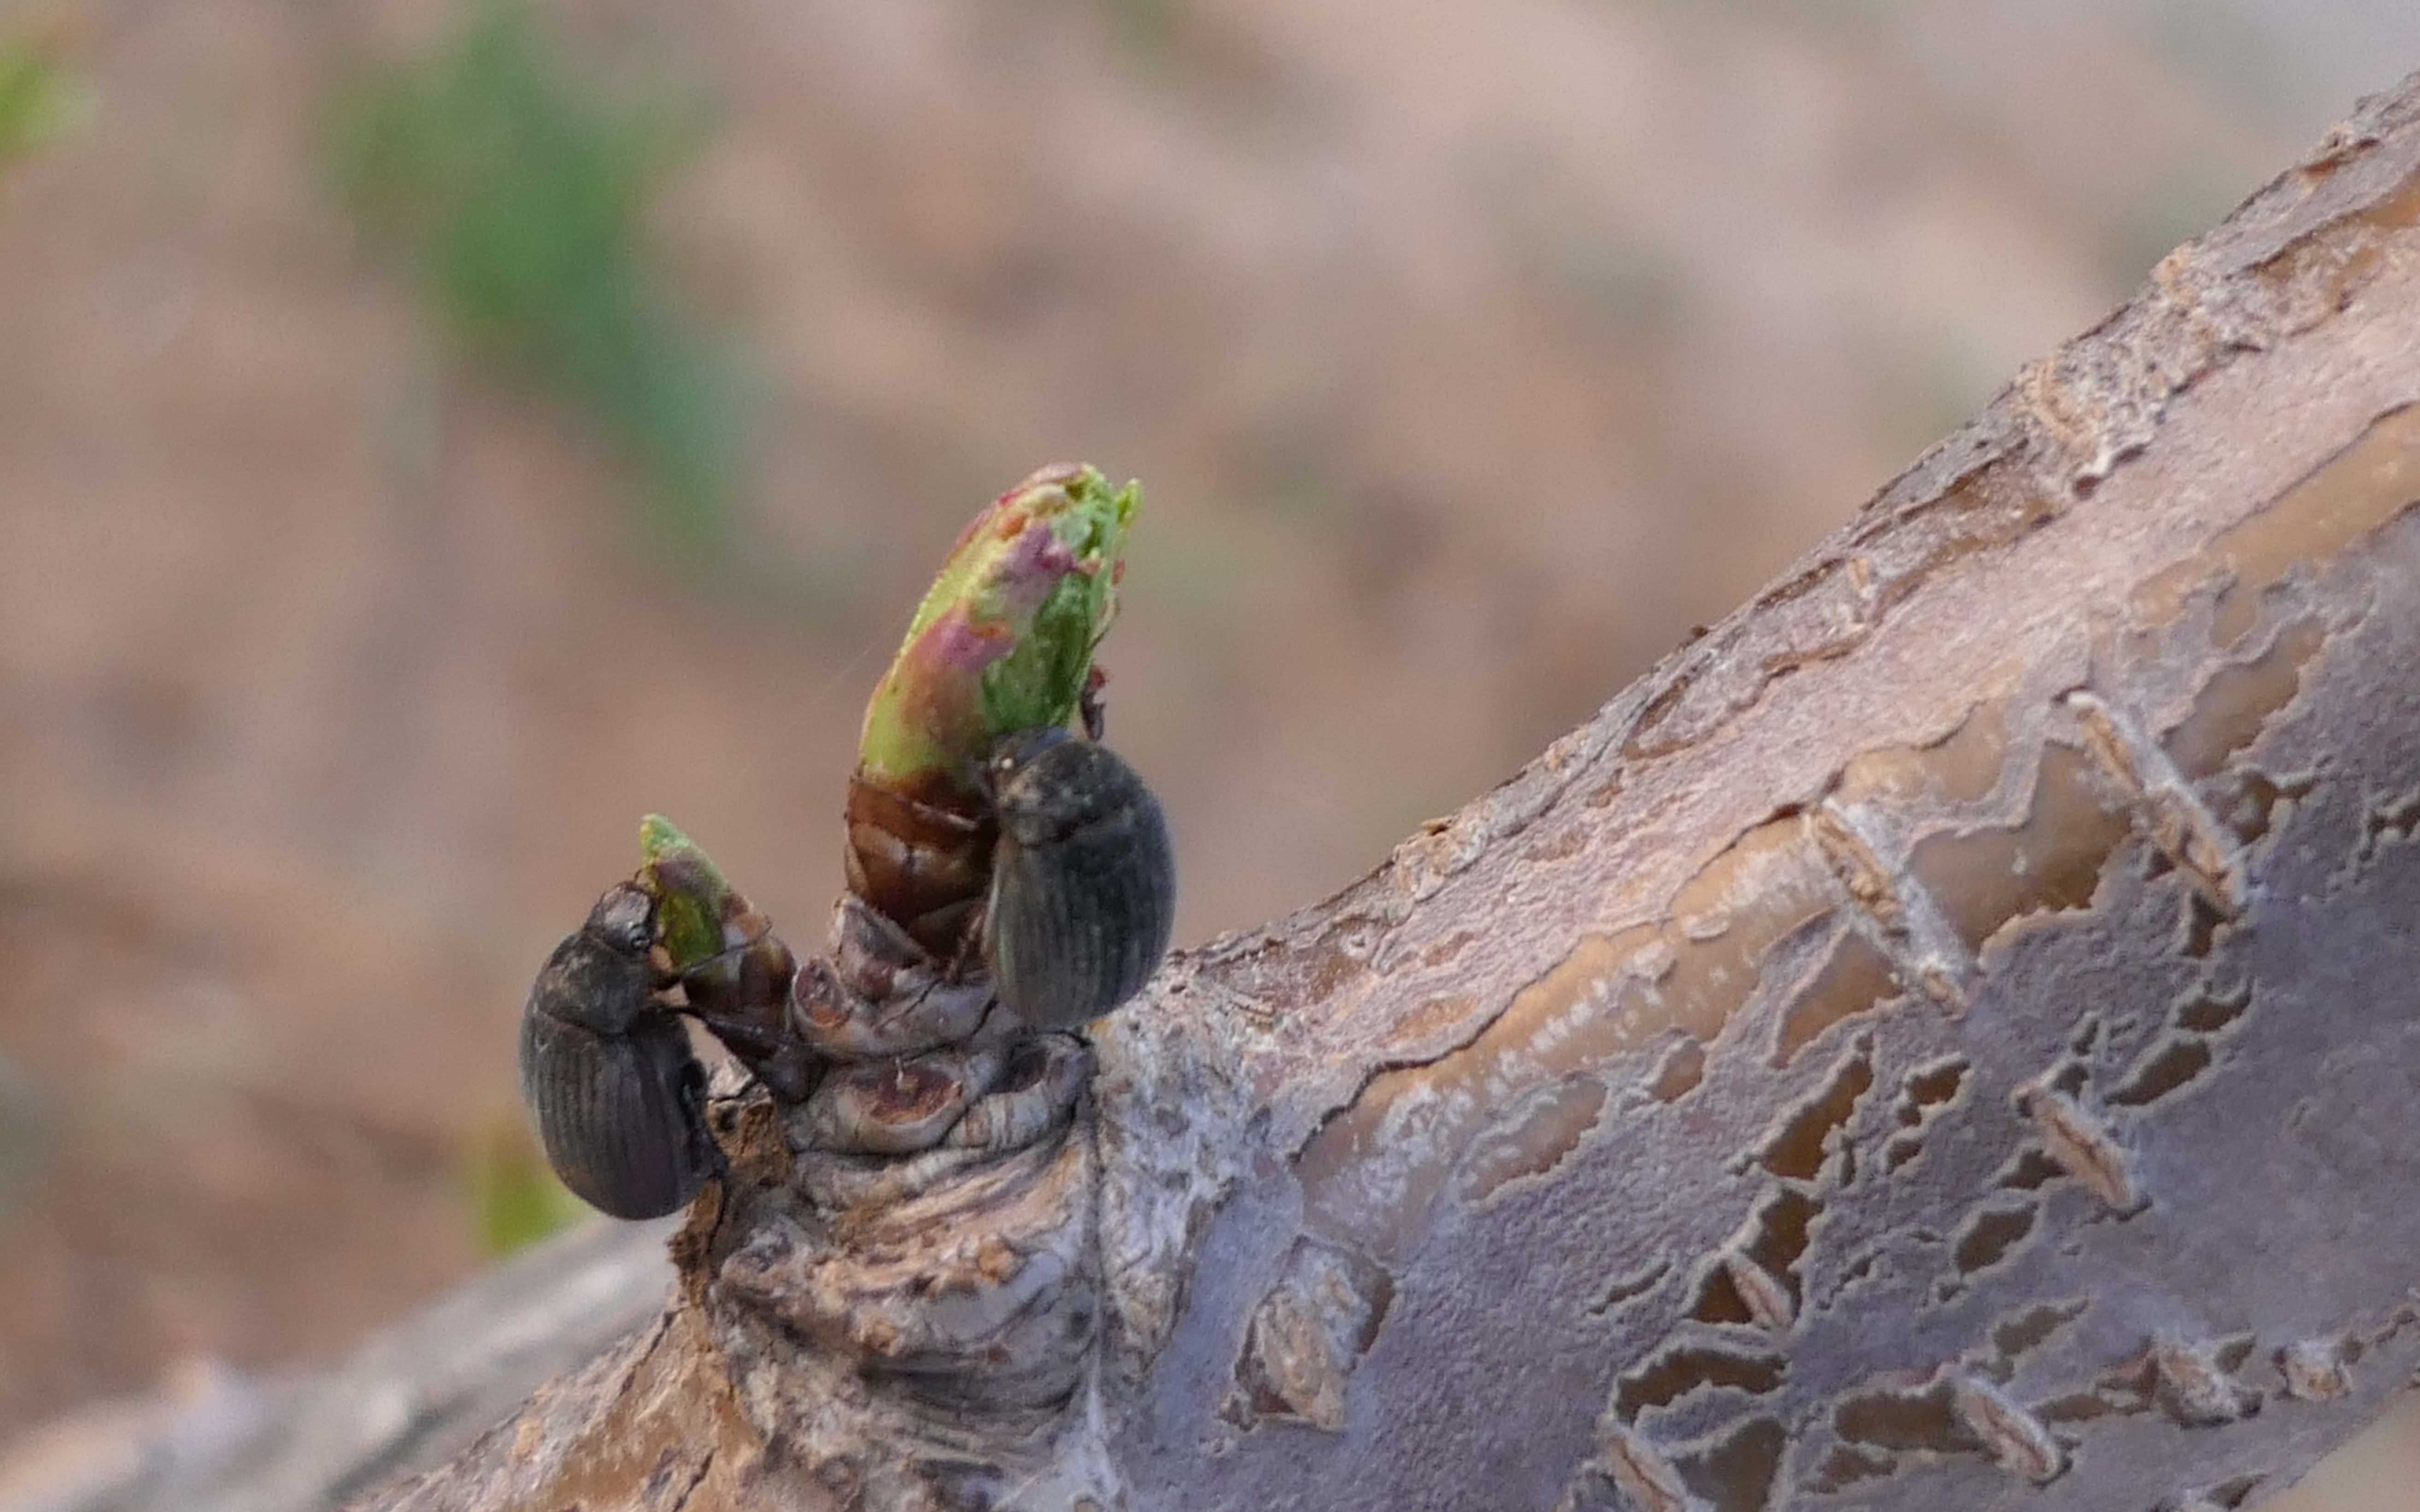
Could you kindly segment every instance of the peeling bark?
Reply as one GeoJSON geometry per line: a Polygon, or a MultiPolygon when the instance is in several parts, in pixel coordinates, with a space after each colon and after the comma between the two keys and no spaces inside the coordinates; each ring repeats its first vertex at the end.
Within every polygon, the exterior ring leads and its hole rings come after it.
{"type": "Polygon", "coordinates": [[[390,1509],[1458,1507],[1754,1512],[1813,1506],[2108,1509],[2250,1505],[2373,1417],[2416,1367],[2420,1062],[2420,78],[2371,101],[2214,232],[2166,258],[2134,301],[2023,377],[1771,587],[1490,794],[1401,845],[1386,867],[1316,908],[1171,962],[1144,998],[1097,1026],[1090,1108],[1059,1138],[1007,1159],[804,1173],[761,1098],[717,1107],[735,1168],[675,1243],[683,1283],[656,1325],[546,1389],[447,1467],[358,1504],[390,1509]]]}

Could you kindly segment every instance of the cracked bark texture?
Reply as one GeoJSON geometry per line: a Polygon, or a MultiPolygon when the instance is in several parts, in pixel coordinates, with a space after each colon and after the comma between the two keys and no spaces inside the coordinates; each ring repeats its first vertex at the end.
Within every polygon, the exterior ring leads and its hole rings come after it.
{"type": "Polygon", "coordinates": [[[2250,1505],[2369,1420],[2420,1366],[2420,79],[2373,100],[2211,234],[2166,258],[2133,303],[2032,369],[1791,571],[1497,789],[1401,845],[1388,865],[1322,905],[1171,962],[1144,998],[1094,1028],[1100,1066],[1088,1110],[1063,1140],[915,1196],[833,1211],[808,1204],[761,1102],[718,1108],[737,1169],[675,1242],[684,1279],[656,1323],[547,1388],[448,1466],[358,1503],[376,1508],[1629,1508],[1643,1512],[1969,1506],[2131,1512],[2250,1505]]]}

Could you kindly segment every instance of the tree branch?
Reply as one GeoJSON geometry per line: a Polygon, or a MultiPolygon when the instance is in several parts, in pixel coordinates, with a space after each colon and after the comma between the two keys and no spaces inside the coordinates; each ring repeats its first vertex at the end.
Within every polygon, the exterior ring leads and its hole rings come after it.
{"type": "Polygon", "coordinates": [[[438,1465],[458,1453],[548,1377],[577,1367],[658,1317],[673,1276],[662,1251],[668,1223],[584,1225],[497,1266],[365,1343],[339,1366],[306,1376],[247,1378],[221,1369],[178,1383],[152,1397],[104,1405],[65,1420],[0,1458],[0,1508],[27,1512],[321,1512],[372,1483],[438,1465]]]}
{"type": "Polygon", "coordinates": [[[675,1242],[683,1286],[654,1327],[550,1387],[445,1468],[362,1503],[378,1508],[1196,1507],[2065,1508],[2237,1507],[2281,1486],[2370,1418],[2420,1364],[2413,1088],[2420,1079],[2420,77],[2372,101],[2211,235],[2167,257],[2134,301],[2021,378],[1772,586],[1494,792],[1400,846],[1388,865],[1317,908],[1172,962],[1145,998],[1099,1026],[1092,1110],[1062,1143],[931,1178],[806,1168],[761,1095],[717,1110],[736,1170],[675,1242]]]}

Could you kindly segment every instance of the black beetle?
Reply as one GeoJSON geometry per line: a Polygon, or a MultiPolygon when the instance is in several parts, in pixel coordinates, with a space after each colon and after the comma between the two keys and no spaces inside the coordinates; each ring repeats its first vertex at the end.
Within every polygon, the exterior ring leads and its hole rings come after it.
{"type": "Polygon", "coordinates": [[[617,1218],[639,1219],[667,1214],[685,1205],[723,1162],[705,1124],[705,1077],[680,1020],[657,999],[657,973],[648,957],[655,936],[653,903],[638,887],[625,883],[604,894],[582,927],[558,946],[537,976],[524,1009],[520,1051],[521,1087],[549,1160],[566,1186],[586,1202],[617,1218]]]}
{"type": "Polygon", "coordinates": [[[1116,1007],[1142,988],[1168,948],[1175,914],[1173,849],[1160,806],[1138,774],[1106,746],[1052,727],[1018,732],[997,743],[987,771],[999,828],[984,924],[984,953],[999,1000],[1026,1028],[1048,1030],[1071,1029],[1116,1007]]]}

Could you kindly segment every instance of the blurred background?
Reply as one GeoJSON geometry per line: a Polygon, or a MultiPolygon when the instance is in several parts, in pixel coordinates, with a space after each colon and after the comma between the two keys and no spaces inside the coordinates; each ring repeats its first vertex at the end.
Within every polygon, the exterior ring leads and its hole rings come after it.
{"type": "MultiPolygon", "coordinates": [[[[0,1446],[43,1419],[211,1364],[249,1372],[326,1358],[561,1215],[520,1138],[511,1058],[520,997],[543,953],[634,860],[637,815],[671,813],[800,942],[815,942],[837,879],[838,804],[862,701],[950,538],[976,506],[1043,461],[1079,457],[1146,484],[1121,622],[1107,646],[1111,733],[1167,800],[1186,861],[1181,945],[1310,903],[1378,862],[1400,835],[1494,782],[1802,550],[2032,358],[2100,317],[2167,251],[2285,165],[2354,100],[2420,64],[2420,7],[2382,0],[708,0],[510,6],[489,0],[0,0],[0,1446]]],[[[2336,1471],[2339,1507],[2408,1507],[2414,1458],[2399,1472],[2336,1471]]]]}

